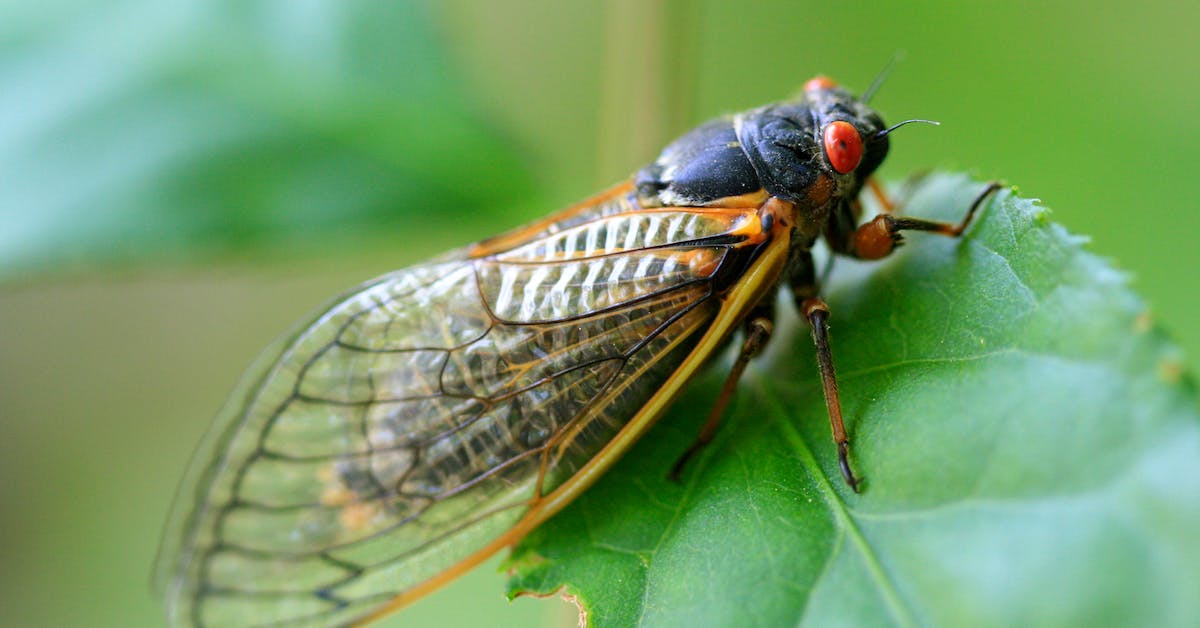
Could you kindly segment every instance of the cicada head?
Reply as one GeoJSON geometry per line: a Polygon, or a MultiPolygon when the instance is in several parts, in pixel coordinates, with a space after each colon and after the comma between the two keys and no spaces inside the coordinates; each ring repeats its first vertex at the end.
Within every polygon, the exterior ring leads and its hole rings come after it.
{"type": "Polygon", "coordinates": [[[807,82],[798,100],[769,105],[705,123],[668,146],[654,163],[642,169],[636,178],[639,199],[644,206],[696,206],[729,205],[729,199],[741,199],[758,194],[775,197],[820,214],[834,202],[856,197],[866,179],[881,165],[889,149],[888,130],[879,114],[864,101],[826,77],[817,77],[807,82]]]}
{"type": "Polygon", "coordinates": [[[889,146],[886,129],[881,117],[874,109],[828,78],[818,77],[807,82],[799,100],[771,105],[735,116],[734,123],[740,144],[758,173],[763,187],[774,196],[803,206],[824,206],[831,200],[856,197],[863,183],[880,165],[886,156],[889,146]]]}

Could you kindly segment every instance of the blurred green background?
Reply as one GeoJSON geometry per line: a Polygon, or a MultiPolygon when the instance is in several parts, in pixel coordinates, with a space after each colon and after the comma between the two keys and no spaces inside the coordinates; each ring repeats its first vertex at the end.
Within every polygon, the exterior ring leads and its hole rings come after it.
{"type": "MultiPolygon", "coordinates": [[[[882,176],[888,180],[933,167],[969,170],[984,178],[1002,178],[1054,208],[1056,221],[1093,238],[1092,249],[1117,261],[1190,356],[1200,355],[1197,283],[1200,206],[1195,188],[1200,6],[1194,3],[1097,3],[574,2],[156,1],[52,2],[0,2],[0,464],[0,622],[12,625],[139,625],[160,623],[161,611],[148,583],[159,531],[188,455],[240,373],[261,347],[320,302],[361,280],[542,215],[625,177],[674,136],[706,118],[787,97],[818,71],[861,90],[899,49],[907,54],[873,102],[889,120],[928,116],[944,124],[898,132],[882,176]]],[[[483,568],[405,613],[412,626],[454,622],[494,625],[574,624],[574,612],[562,602],[504,601],[495,567],[483,568]]]]}

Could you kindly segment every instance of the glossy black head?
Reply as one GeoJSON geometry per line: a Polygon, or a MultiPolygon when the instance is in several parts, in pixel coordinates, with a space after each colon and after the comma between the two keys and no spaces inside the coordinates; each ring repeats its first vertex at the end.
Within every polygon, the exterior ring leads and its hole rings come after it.
{"type": "Polygon", "coordinates": [[[873,109],[828,79],[818,78],[807,82],[802,96],[796,101],[774,104],[706,123],[669,145],[655,162],[640,171],[636,177],[639,198],[645,205],[685,205],[692,206],[721,204],[721,199],[765,190],[768,194],[803,205],[813,198],[813,185],[832,186],[825,198],[851,198],[857,194],[867,177],[877,169],[888,152],[888,140],[883,121],[873,109]]]}
{"type": "Polygon", "coordinates": [[[791,201],[802,202],[811,188],[824,174],[834,182],[835,196],[855,195],[865,179],[879,167],[888,152],[888,137],[878,135],[885,127],[879,115],[848,92],[827,80],[815,79],[808,83],[801,99],[795,102],[772,105],[735,116],[733,122],[742,148],[755,168],[763,188],[774,196],[791,201]]]}

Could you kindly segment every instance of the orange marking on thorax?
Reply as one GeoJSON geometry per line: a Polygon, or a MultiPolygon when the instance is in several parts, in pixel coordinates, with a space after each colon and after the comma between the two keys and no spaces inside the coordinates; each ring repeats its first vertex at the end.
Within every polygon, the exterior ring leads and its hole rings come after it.
{"type": "Polygon", "coordinates": [[[728,232],[732,235],[745,237],[747,244],[758,244],[766,240],[769,234],[763,230],[761,215],[763,211],[772,211],[772,202],[778,200],[771,196],[760,208],[742,213],[739,218],[740,223],[728,232]]]}
{"type": "MultiPolygon", "coordinates": [[[[792,228],[795,223],[795,203],[783,200],[772,196],[759,211],[760,215],[765,214],[771,215],[773,219],[770,234],[764,233],[763,240],[770,236],[777,237],[783,235],[792,228]]],[[[759,222],[761,228],[761,218],[759,222]]]]}
{"type": "Polygon", "coordinates": [[[805,198],[811,207],[820,207],[828,203],[832,195],[834,187],[834,181],[827,174],[821,173],[818,178],[808,189],[806,193],[805,198]]]}
{"type": "Polygon", "coordinates": [[[718,199],[706,205],[706,207],[721,208],[740,208],[761,206],[770,196],[766,190],[762,189],[753,192],[736,196],[730,196],[718,199]]]}

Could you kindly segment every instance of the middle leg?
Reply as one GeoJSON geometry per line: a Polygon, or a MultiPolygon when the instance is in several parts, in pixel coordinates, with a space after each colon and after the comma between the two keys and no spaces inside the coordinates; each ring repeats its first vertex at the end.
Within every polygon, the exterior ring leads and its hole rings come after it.
{"type": "Polygon", "coordinates": [[[845,429],[828,331],[829,308],[819,296],[811,252],[802,252],[791,269],[791,288],[796,305],[810,325],[817,355],[818,367],[833,439],[837,447],[839,467],[844,480],[854,492],[859,492],[860,480],[853,472],[849,464],[849,439],[845,429]]]}

